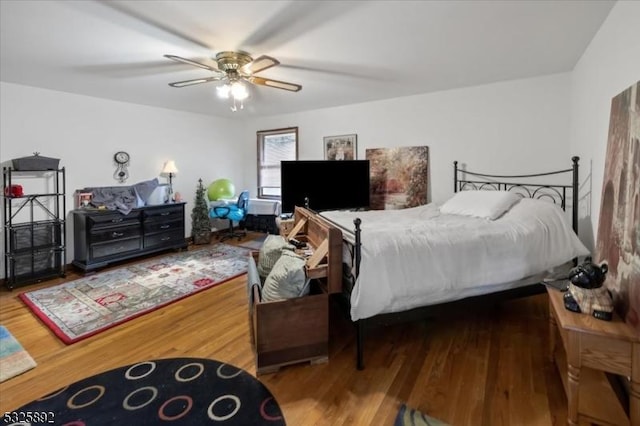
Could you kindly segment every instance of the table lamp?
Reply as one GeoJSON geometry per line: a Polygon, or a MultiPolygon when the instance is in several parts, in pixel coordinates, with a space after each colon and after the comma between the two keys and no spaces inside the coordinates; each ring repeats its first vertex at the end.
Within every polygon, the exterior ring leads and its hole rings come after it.
{"type": "Polygon", "coordinates": [[[168,176],[169,182],[169,186],[168,195],[169,201],[173,201],[173,197],[172,178],[179,172],[176,166],[174,160],[169,160],[165,162],[165,163],[161,173],[163,175],[168,176]]]}

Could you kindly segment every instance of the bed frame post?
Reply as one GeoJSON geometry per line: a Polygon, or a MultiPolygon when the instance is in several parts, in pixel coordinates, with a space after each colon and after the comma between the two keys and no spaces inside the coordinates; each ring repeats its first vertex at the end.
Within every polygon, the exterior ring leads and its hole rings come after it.
{"type": "Polygon", "coordinates": [[[355,270],[356,280],[359,275],[361,258],[361,222],[362,222],[360,218],[356,218],[354,221],[355,229],[355,233],[354,231],[355,237],[355,270]]]}
{"type": "MultiPolygon", "coordinates": [[[[357,343],[356,341],[357,349],[357,370],[364,370],[363,356],[364,336],[365,328],[364,319],[356,321],[357,343]]],[[[357,280],[360,271],[361,253],[361,218],[357,218],[353,221],[355,228],[355,279],[357,280]]]]}
{"type": "Polygon", "coordinates": [[[577,156],[572,157],[573,167],[573,174],[572,197],[572,226],[575,233],[578,234],[578,215],[579,193],[579,157],[577,156]]]}
{"type": "Polygon", "coordinates": [[[456,159],[454,162],[454,193],[457,193],[458,181],[457,183],[458,167],[458,162],[456,159]]]}

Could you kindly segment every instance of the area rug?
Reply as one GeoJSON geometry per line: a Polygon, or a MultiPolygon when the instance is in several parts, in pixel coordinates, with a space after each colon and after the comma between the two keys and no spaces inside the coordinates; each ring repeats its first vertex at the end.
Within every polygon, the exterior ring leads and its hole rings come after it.
{"type": "Polygon", "coordinates": [[[0,383],[25,372],[33,368],[37,365],[33,358],[29,354],[11,334],[6,327],[0,325],[0,383]]]}
{"type": "Polygon", "coordinates": [[[99,273],[60,285],[24,293],[19,296],[48,327],[65,343],[70,344],[147,313],[243,274],[247,271],[249,249],[223,244],[217,244],[206,248],[178,253],[113,270],[99,273]]]}
{"type": "Polygon", "coordinates": [[[400,409],[394,423],[394,426],[448,426],[448,424],[439,420],[433,418],[424,414],[417,410],[408,407],[404,403],[400,408],[400,409]]]}
{"type": "Polygon", "coordinates": [[[13,411],[13,413],[31,413],[40,415],[40,423],[51,423],[63,425],[89,425],[93,426],[132,425],[206,425],[210,424],[239,425],[286,425],[279,405],[271,393],[261,382],[245,371],[234,366],[209,359],[193,358],[173,358],[147,361],[111,370],[69,385],[13,411]]]}

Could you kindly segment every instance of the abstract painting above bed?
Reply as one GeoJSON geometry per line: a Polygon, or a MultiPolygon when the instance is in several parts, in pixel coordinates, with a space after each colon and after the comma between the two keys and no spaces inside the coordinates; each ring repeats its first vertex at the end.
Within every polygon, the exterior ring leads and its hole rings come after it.
{"type": "Polygon", "coordinates": [[[370,184],[371,191],[370,200],[370,208],[374,210],[393,209],[401,209],[426,204],[428,200],[428,174],[429,148],[425,146],[415,147],[383,148],[366,149],[366,158],[370,163],[370,173],[371,177],[370,184]]]}

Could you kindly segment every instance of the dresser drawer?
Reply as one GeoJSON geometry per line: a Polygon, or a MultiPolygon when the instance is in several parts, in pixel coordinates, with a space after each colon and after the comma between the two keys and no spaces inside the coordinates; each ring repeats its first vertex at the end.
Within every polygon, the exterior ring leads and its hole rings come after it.
{"type": "Polygon", "coordinates": [[[184,216],[184,209],[182,204],[175,206],[169,206],[157,208],[149,209],[144,211],[144,219],[145,223],[160,221],[164,222],[168,221],[177,220],[183,220],[184,216]]]}
{"type": "Polygon", "coordinates": [[[99,243],[135,237],[139,237],[141,234],[141,228],[139,222],[135,222],[124,226],[112,227],[99,227],[92,229],[90,239],[91,243],[99,243]]]}
{"type": "Polygon", "coordinates": [[[130,213],[127,215],[123,215],[119,213],[115,213],[93,214],[88,217],[88,227],[93,230],[107,227],[134,224],[139,223],[140,217],[140,212],[136,211],[130,213]]]}
{"type": "Polygon", "coordinates": [[[144,248],[146,249],[155,247],[160,246],[168,246],[170,247],[175,244],[184,244],[185,238],[183,228],[175,231],[166,232],[149,235],[144,237],[144,248]]]}
{"type": "Polygon", "coordinates": [[[133,238],[116,240],[111,242],[99,243],[90,245],[90,255],[93,260],[105,257],[114,256],[120,256],[127,252],[136,251],[142,249],[141,238],[139,237],[135,237],[133,238]]]}
{"type": "Polygon", "coordinates": [[[161,232],[175,231],[183,229],[183,222],[182,218],[169,221],[149,221],[144,223],[144,229],[145,235],[161,232]]]}

